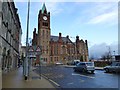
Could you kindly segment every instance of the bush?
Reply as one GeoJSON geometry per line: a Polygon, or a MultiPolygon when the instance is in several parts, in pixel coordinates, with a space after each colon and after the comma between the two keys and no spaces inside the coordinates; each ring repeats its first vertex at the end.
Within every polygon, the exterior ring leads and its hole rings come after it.
{"type": "Polygon", "coordinates": [[[111,64],[111,62],[109,61],[94,61],[95,68],[96,67],[104,67],[111,64]]]}

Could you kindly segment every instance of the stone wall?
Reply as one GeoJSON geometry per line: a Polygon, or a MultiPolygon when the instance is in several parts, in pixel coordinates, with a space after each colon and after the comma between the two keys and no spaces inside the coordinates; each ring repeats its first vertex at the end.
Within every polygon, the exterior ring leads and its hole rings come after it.
{"type": "Polygon", "coordinates": [[[19,59],[19,53],[20,47],[19,47],[21,43],[20,39],[21,37],[21,27],[19,19],[17,12],[17,9],[15,7],[14,2],[3,2],[2,5],[1,10],[2,8],[1,12],[2,11],[1,28],[1,39],[0,44],[1,42],[1,47],[2,47],[0,51],[1,51],[2,57],[1,56],[2,63],[2,67],[3,71],[9,70],[12,69],[10,70],[17,68],[19,59]]]}

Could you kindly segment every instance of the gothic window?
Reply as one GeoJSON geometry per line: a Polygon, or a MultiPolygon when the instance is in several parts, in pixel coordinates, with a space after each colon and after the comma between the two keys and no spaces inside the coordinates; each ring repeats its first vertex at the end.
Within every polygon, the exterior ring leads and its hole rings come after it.
{"type": "Polygon", "coordinates": [[[48,37],[48,30],[46,36],[47,34],[47,39],[48,37]]]}
{"type": "Polygon", "coordinates": [[[43,21],[43,26],[48,26],[48,23],[44,22],[43,21]]]}
{"type": "Polygon", "coordinates": [[[6,57],[6,47],[4,47],[2,55],[2,71],[5,67],[6,57]]]}
{"type": "Polygon", "coordinates": [[[42,35],[43,34],[42,36],[44,39],[45,33],[44,29],[43,31],[42,35]]]}

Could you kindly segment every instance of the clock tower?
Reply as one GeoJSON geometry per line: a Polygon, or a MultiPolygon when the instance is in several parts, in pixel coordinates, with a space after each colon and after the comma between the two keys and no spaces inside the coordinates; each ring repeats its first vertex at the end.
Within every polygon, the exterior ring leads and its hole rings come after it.
{"type": "Polygon", "coordinates": [[[37,44],[41,46],[42,48],[42,53],[41,58],[42,58],[44,62],[49,63],[50,57],[49,53],[50,51],[49,45],[50,39],[50,12],[47,12],[46,5],[45,7],[45,3],[44,3],[42,8],[39,12],[38,17],[38,31],[37,44]]]}

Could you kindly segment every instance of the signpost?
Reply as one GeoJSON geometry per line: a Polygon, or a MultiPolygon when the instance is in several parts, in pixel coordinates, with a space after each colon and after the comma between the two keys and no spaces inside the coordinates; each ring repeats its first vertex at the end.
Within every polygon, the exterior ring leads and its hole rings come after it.
{"type": "MultiPolygon", "coordinates": [[[[40,46],[37,46],[36,50],[37,54],[38,56],[39,54],[39,57],[40,57],[41,52],[39,51],[41,51],[40,46]]],[[[39,74],[41,80],[41,63],[40,58],[39,58],[39,74]]]]}
{"type": "MultiPolygon", "coordinates": [[[[28,50],[28,57],[31,58],[36,58],[37,55],[40,57],[41,53],[42,55],[41,51],[41,47],[39,46],[30,46],[28,50]]],[[[40,59],[39,60],[39,73],[41,79],[41,66],[40,59]]],[[[32,63],[32,59],[30,59],[31,61],[32,63]]],[[[29,63],[29,66],[27,66],[30,67],[30,65],[29,63]]],[[[29,68],[29,72],[30,70],[30,68],[29,68]]]]}

